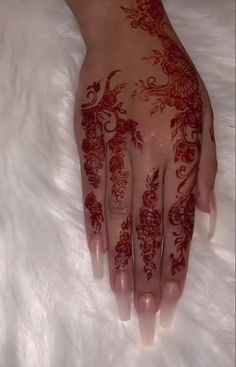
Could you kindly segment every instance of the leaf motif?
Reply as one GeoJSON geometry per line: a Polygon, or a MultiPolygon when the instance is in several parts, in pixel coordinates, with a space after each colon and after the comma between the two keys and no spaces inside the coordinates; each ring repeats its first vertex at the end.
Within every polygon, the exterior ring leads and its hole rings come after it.
{"type": "Polygon", "coordinates": [[[121,102],[116,105],[116,109],[120,111],[121,108],[123,104],[123,102],[121,102]]]}
{"type": "Polygon", "coordinates": [[[178,186],[178,192],[181,192],[182,186],[183,188],[186,182],[186,180],[183,180],[178,186]]]}
{"type": "Polygon", "coordinates": [[[171,128],[173,128],[176,124],[176,119],[172,119],[171,122],[171,128]]]}
{"type": "Polygon", "coordinates": [[[177,130],[175,130],[177,129],[173,130],[171,136],[173,140],[175,138],[177,134],[177,130]]]}
{"type": "Polygon", "coordinates": [[[154,181],[158,180],[159,176],[159,169],[155,169],[157,170],[154,172],[153,178],[153,182],[156,182],[154,181]]]}
{"type": "Polygon", "coordinates": [[[152,110],[151,111],[151,115],[155,114],[159,109],[159,107],[158,106],[154,106],[152,110]]]}
{"type": "Polygon", "coordinates": [[[93,88],[96,93],[100,91],[100,83],[98,82],[94,82],[93,84],[93,88]]]}
{"type": "Polygon", "coordinates": [[[124,89],[128,84],[129,83],[124,83],[120,84],[120,89],[124,89]]]}
{"type": "Polygon", "coordinates": [[[139,150],[142,150],[143,149],[143,145],[140,143],[138,143],[137,146],[139,150]]]}

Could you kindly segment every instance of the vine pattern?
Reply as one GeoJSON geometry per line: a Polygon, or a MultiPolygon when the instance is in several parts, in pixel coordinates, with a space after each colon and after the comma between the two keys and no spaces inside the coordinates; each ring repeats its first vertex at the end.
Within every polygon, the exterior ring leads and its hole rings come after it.
{"type": "MultiPolygon", "coordinates": [[[[119,96],[126,87],[128,83],[122,83],[111,86],[112,78],[121,70],[113,70],[107,77],[103,90],[100,82],[96,81],[87,88],[87,98],[89,101],[81,105],[82,124],[85,134],[82,144],[82,150],[84,154],[84,169],[90,184],[95,190],[101,186],[101,170],[103,169],[107,150],[110,152],[109,169],[111,174],[110,179],[112,183],[112,202],[115,207],[119,207],[123,202],[128,182],[128,172],[125,168],[125,154],[128,136],[135,148],[142,150],[143,144],[143,139],[140,132],[137,128],[138,122],[127,118],[127,112],[122,101],[119,100],[119,96]]],[[[120,239],[116,247],[117,254],[115,260],[117,267],[123,267],[128,264],[128,261],[131,256],[131,237],[129,231],[131,227],[131,218],[130,215],[120,228],[124,231],[120,234],[120,239]]],[[[100,232],[104,218],[102,210],[102,204],[97,200],[95,192],[91,191],[85,199],[85,206],[90,213],[91,224],[95,232],[100,232]]]]}
{"type": "Polygon", "coordinates": [[[150,36],[157,37],[161,42],[163,50],[152,50],[152,53],[148,56],[142,58],[153,65],[160,65],[164,74],[167,76],[167,82],[163,85],[159,85],[156,76],[150,76],[145,80],[139,80],[136,84],[136,89],[133,96],[138,96],[142,101],[146,102],[152,100],[151,116],[159,111],[163,112],[166,107],[173,107],[178,111],[175,117],[170,123],[171,135],[173,143],[174,153],[174,162],[179,165],[176,170],[176,176],[179,181],[177,192],[176,200],[170,209],[168,215],[169,221],[174,228],[173,233],[176,251],[170,254],[171,268],[171,272],[173,276],[182,270],[186,267],[186,258],[193,231],[194,221],[194,198],[193,191],[196,182],[201,145],[200,138],[202,131],[202,110],[203,104],[196,70],[190,59],[184,50],[171,38],[167,32],[169,25],[165,19],[165,11],[161,2],[157,0],[136,0],[134,5],[126,6],[121,6],[122,11],[126,13],[127,18],[131,21],[131,28],[140,28],[149,33],[150,36]]]}

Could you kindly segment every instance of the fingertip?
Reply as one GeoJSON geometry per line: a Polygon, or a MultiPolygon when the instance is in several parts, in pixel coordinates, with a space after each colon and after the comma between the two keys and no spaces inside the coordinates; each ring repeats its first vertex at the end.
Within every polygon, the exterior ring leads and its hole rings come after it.
{"type": "Polygon", "coordinates": [[[199,191],[198,192],[195,198],[195,203],[197,208],[201,211],[205,213],[210,214],[209,194],[207,192],[199,191]]]}
{"type": "Polygon", "coordinates": [[[156,299],[154,295],[150,293],[144,293],[139,295],[138,302],[138,316],[140,333],[141,341],[143,347],[152,347],[154,344],[155,333],[156,319],[157,306],[156,299]]]}
{"type": "Polygon", "coordinates": [[[209,198],[210,215],[209,228],[208,238],[210,241],[213,237],[215,232],[216,227],[217,215],[217,208],[215,196],[214,192],[211,192],[209,198]]]}
{"type": "Polygon", "coordinates": [[[179,298],[180,298],[180,289],[179,285],[176,281],[172,280],[169,280],[165,282],[162,292],[160,311],[160,326],[163,328],[170,328],[173,322],[179,298]]]}
{"type": "Polygon", "coordinates": [[[104,272],[104,244],[103,237],[101,233],[94,233],[91,240],[90,246],[90,250],[92,266],[94,278],[98,280],[103,278],[104,272]]]}
{"type": "Polygon", "coordinates": [[[115,275],[114,284],[114,288],[116,299],[117,308],[120,320],[122,321],[126,321],[130,320],[131,306],[131,298],[132,286],[131,282],[130,275],[128,272],[124,271],[118,271],[115,275]]]}

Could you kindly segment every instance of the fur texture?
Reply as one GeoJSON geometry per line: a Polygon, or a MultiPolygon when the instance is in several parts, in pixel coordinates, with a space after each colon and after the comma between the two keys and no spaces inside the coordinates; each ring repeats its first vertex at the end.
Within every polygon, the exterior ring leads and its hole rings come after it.
{"type": "Polygon", "coordinates": [[[234,0],[165,0],[165,5],[179,35],[194,61],[207,86],[214,109],[219,168],[216,184],[216,194],[218,205],[218,226],[213,241],[209,244],[206,238],[208,216],[198,213],[186,288],[172,328],[169,332],[159,331],[155,350],[147,351],[140,348],[137,319],[133,309],[131,322],[123,323],[118,321],[115,302],[108,285],[108,270],[104,282],[96,284],[92,276],[84,229],[79,160],[73,135],[73,118],[74,96],[85,51],[84,43],[73,17],[62,0],[0,0],[0,252],[0,367],[142,367],[234,367],[234,31],[234,0]]]}

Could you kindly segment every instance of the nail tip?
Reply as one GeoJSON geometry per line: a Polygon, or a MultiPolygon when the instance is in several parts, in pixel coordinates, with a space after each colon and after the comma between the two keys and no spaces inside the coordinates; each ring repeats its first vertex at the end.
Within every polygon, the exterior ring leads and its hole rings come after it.
{"type": "Polygon", "coordinates": [[[101,233],[94,233],[92,239],[90,243],[90,250],[92,267],[94,279],[99,280],[103,278],[104,274],[104,246],[103,237],[101,233]]]}
{"type": "Polygon", "coordinates": [[[131,310],[131,294],[127,294],[116,294],[116,301],[118,313],[120,321],[124,322],[130,320],[131,310]]]}
{"type": "Polygon", "coordinates": [[[93,275],[96,280],[99,280],[103,278],[104,274],[104,270],[103,255],[99,254],[101,255],[98,256],[91,254],[92,267],[93,275]]]}
{"type": "Polygon", "coordinates": [[[155,333],[156,317],[156,312],[153,316],[153,314],[148,314],[148,313],[145,315],[139,315],[139,326],[140,330],[141,344],[146,347],[153,346],[154,344],[155,333]]]}
{"type": "Polygon", "coordinates": [[[161,320],[160,321],[160,327],[164,329],[170,329],[173,323],[173,321],[169,322],[165,322],[161,320]]]}
{"type": "Polygon", "coordinates": [[[165,285],[162,292],[162,299],[160,307],[160,324],[161,328],[168,329],[170,329],[173,323],[177,308],[178,302],[180,296],[180,292],[179,285],[174,281],[167,281],[165,285]]]}

